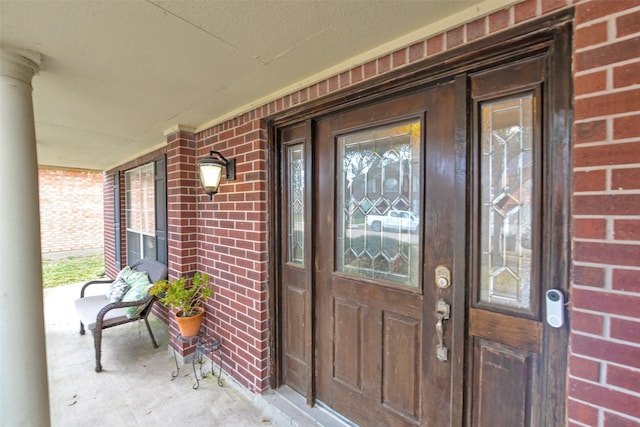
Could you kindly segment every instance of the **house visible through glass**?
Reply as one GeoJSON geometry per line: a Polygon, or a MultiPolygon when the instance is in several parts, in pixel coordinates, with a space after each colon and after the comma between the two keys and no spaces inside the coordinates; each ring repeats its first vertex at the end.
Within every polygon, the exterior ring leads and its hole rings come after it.
{"type": "Polygon", "coordinates": [[[420,155],[421,125],[419,119],[342,135],[337,140],[336,267],[337,271],[391,282],[412,287],[418,287],[420,218],[420,155]]]}

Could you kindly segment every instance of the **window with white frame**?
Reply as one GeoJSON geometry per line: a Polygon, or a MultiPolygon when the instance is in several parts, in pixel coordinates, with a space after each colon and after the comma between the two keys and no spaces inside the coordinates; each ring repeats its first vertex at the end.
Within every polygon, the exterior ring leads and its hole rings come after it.
{"type": "Polygon", "coordinates": [[[143,258],[156,259],[155,210],[154,164],[153,162],[125,172],[126,210],[126,235],[127,261],[129,265],[143,258]]]}

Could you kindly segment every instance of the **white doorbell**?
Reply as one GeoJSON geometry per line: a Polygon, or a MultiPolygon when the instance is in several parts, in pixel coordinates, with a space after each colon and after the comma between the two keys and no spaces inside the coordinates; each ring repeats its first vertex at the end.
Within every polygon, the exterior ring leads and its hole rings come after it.
{"type": "Polygon", "coordinates": [[[561,290],[554,289],[546,290],[546,320],[549,325],[555,328],[561,328],[564,324],[564,295],[561,290]]]}

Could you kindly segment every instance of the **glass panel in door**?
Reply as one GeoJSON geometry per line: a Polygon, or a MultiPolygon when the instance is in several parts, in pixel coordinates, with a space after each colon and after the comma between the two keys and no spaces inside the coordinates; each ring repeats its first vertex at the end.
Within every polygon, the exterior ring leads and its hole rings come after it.
{"type": "Polygon", "coordinates": [[[304,201],[305,193],[305,170],[304,145],[302,143],[286,147],[286,152],[288,179],[287,185],[289,198],[288,205],[288,237],[289,241],[288,250],[288,262],[300,265],[304,265],[304,228],[305,222],[304,213],[305,205],[304,201]]]}
{"type": "Polygon", "coordinates": [[[533,172],[533,94],[516,98],[481,104],[481,176],[482,184],[480,188],[481,212],[480,244],[481,250],[480,298],[482,302],[526,310],[531,309],[532,254],[533,172]]]}
{"type": "Polygon", "coordinates": [[[420,195],[420,120],[415,120],[351,133],[338,137],[336,221],[336,261],[337,271],[391,282],[414,288],[418,286],[420,211],[419,207],[420,195]]]}

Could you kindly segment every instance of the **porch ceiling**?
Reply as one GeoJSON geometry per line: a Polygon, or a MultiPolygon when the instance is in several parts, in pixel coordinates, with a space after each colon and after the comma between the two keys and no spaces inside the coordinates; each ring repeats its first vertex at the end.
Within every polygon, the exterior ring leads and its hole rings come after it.
{"type": "Polygon", "coordinates": [[[40,74],[33,81],[38,156],[40,165],[106,170],[162,144],[164,131],[177,123],[199,128],[216,123],[289,92],[411,43],[416,40],[516,2],[512,0],[314,0],[296,1],[250,0],[180,1],[174,0],[82,1],[50,1],[0,0],[0,42],[6,47],[32,50],[42,55],[40,74]]]}

